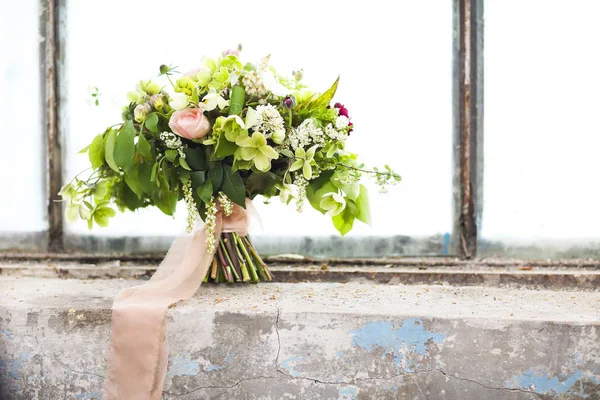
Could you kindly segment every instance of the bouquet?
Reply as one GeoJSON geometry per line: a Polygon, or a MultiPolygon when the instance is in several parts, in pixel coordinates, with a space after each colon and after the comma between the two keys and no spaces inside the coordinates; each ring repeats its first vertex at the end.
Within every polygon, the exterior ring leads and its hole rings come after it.
{"type": "Polygon", "coordinates": [[[271,275],[249,238],[234,232],[213,235],[217,213],[231,214],[236,206],[246,208],[247,200],[260,195],[267,199],[276,196],[286,203],[294,202],[300,212],[307,200],[314,209],[330,217],[336,229],[343,235],[351,230],[355,220],[370,224],[368,190],[360,181],[366,175],[371,175],[381,188],[400,181],[400,177],[386,165],[384,169],[366,170],[356,154],[347,151],[345,143],[354,128],[349,112],[341,103],[333,101],[339,78],[323,93],[314,92],[302,83],[302,71],[296,71],[290,76],[282,76],[272,67],[269,55],[256,64],[241,62],[238,50],[229,50],[216,59],[206,58],[201,68],[181,75],[173,67],[162,65],[158,77],[148,81],[140,81],[135,91],[128,93],[129,103],[123,109],[122,120],[96,136],[82,152],[87,152],[93,172],[83,179],[79,175],[63,187],[60,194],[66,202],[66,215],[69,220],[84,219],[91,230],[94,223],[104,228],[118,210],[133,210],[153,206],[172,216],[179,201],[183,200],[187,207],[187,229],[192,230],[199,218],[205,223],[207,251],[215,256],[205,279],[217,282],[246,282],[271,281],[271,275]]]}

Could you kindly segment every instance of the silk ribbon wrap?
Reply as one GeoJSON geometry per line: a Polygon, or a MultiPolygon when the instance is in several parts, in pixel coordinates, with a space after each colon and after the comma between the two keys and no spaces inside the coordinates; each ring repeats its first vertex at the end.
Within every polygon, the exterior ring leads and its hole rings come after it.
{"type": "MultiPolygon", "coordinates": [[[[161,399],[164,381],[168,363],[167,314],[168,308],[178,302],[193,297],[206,275],[215,253],[208,253],[206,242],[206,228],[197,226],[192,233],[176,238],[162,263],[153,276],[146,284],[124,289],[116,296],[112,310],[112,333],[108,359],[107,374],[104,385],[104,400],[150,400],[161,399]]],[[[257,215],[250,199],[246,199],[246,210],[236,204],[231,215],[225,216],[220,206],[216,218],[214,234],[217,245],[222,232],[235,232],[243,236],[248,234],[249,214],[257,215]]]]}

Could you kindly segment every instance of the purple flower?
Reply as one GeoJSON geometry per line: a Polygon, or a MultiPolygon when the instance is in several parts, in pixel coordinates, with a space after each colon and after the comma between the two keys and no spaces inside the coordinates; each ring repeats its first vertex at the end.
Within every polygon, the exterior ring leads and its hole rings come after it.
{"type": "Polygon", "coordinates": [[[282,103],[284,107],[288,109],[292,109],[294,106],[295,101],[294,100],[292,97],[288,96],[287,96],[283,99],[282,103]]]}
{"type": "Polygon", "coordinates": [[[338,115],[342,115],[348,118],[349,118],[349,114],[347,109],[340,103],[335,103],[334,107],[337,109],[338,109],[338,115]]]}

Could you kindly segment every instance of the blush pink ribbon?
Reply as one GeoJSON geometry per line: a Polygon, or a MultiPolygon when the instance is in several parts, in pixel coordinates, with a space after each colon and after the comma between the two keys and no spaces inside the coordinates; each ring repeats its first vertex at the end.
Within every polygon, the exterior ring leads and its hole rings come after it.
{"type": "MultiPolygon", "coordinates": [[[[206,276],[214,254],[208,252],[206,245],[206,227],[197,227],[193,232],[176,238],[163,261],[151,279],[143,285],[123,289],[115,299],[112,310],[112,333],[108,359],[107,375],[104,384],[104,400],[157,400],[161,398],[168,363],[167,312],[170,307],[180,301],[190,299],[198,289],[206,276]]],[[[246,199],[246,210],[236,204],[231,215],[225,216],[221,210],[217,213],[214,233],[217,244],[222,232],[235,232],[243,236],[248,235],[249,215],[255,216],[256,212],[250,199],[246,199]]]]}

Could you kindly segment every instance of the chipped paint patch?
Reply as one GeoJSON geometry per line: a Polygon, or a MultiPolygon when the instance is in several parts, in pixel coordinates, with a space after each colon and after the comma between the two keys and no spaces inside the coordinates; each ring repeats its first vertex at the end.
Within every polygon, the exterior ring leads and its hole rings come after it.
{"type": "Polygon", "coordinates": [[[206,371],[212,372],[215,371],[223,370],[226,367],[215,365],[210,365],[206,367],[206,371]]]}
{"type": "Polygon", "coordinates": [[[416,367],[413,359],[407,360],[405,356],[410,352],[414,352],[420,355],[424,356],[428,350],[427,346],[429,341],[440,344],[447,336],[443,334],[434,332],[430,332],[424,329],[422,322],[419,318],[409,318],[403,321],[400,329],[394,329],[393,322],[391,321],[369,322],[359,329],[348,331],[353,336],[352,341],[353,346],[358,346],[370,352],[380,348],[384,350],[383,356],[391,353],[394,357],[394,365],[397,369],[401,367],[406,372],[414,372],[413,367],[416,367]]]}
{"type": "Polygon", "coordinates": [[[303,357],[295,356],[284,360],[280,362],[280,366],[286,370],[290,376],[294,377],[298,377],[302,374],[300,372],[296,370],[297,364],[297,362],[303,359],[303,357]]]}
{"type": "Polygon", "coordinates": [[[92,392],[90,393],[84,393],[75,395],[75,398],[78,399],[101,399],[102,397],[102,393],[100,392],[92,392]]]}
{"type": "Polygon", "coordinates": [[[547,373],[530,370],[520,375],[517,375],[505,382],[505,387],[510,388],[518,387],[524,389],[531,389],[538,393],[544,393],[553,392],[561,394],[573,392],[573,388],[577,382],[582,378],[592,381],[596,384],[600,384],[599,380],[592,376],[585,376],[582,371],[577,371],[570,375],[565,375],[552,377],[547,373]]]}
{"type": "Polygon", "coordinates": [[[6,336],[9,340],[13,340],[14,338],[13,332],[9,329],[0,329],[0,334],[2,334],[6,336]]]}
{"type": "Polygon", "coordinates": [[[354,386],[348,386],[341,389],[339,389],[338,394],[341,396],[340,399],[348,399],[355,400],[357,397],[358,392],[358,388],[354,386]]]}
{"type": "Polygon", "coordinates": [[[170,366],[167,373],[167,376],[193,376],[197,375],[200,371],[200,366],[198,362],[194,360],[191,360],[182,356],[172,358],[170,366]]]}
{"type": "Polygon", "coordinates": [[[336,351],[336,355],[338,358],[342,358],[344,356],[344,352],[340,351],[338,351],[337,353],[336,351]]]}
{"type": "Polygon", "coordinates": [[[26,361],[30,360],[32,357],[31,355],[21,352],[18,359],[9,360],[5,359],[0,360],[0,372],[3,374],[1,375],[8,374],[12,379],[19,380],[26,361]]]}
{"type": "Polygon", "coordinates": [[[237,355],[237,352],[233,352],[229,354],[228,354],[225,360],[225,362],[229,364],[232,360],[235,355],[237,355]]]}

